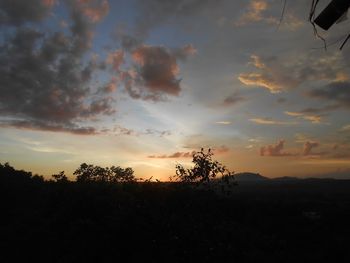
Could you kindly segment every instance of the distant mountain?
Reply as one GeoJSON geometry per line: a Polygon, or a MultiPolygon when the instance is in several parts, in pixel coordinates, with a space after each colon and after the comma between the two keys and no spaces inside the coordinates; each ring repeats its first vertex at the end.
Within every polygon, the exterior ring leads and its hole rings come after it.
{"type": "Polygon", "coordinates": [[[300,180],[302,178],[287,176],[282,176],[284,177],[279,177],[273,178],[273,180],[288,181],[296,180],[300,180]]]}
{"type": "Polygon", "coordinates": [[[243,172],[244,173],[239,173],[235,174],[235,177],[238,182],[247,182],[264,181],[269,180],[269,178],[263,176],[257,173],[243,172]]]}

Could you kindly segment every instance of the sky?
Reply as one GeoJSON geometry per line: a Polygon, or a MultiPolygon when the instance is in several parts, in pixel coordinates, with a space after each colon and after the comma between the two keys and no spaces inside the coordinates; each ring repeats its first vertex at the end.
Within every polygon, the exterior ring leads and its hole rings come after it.
{"type": "MultiPolygon", "coordinates": [[[[213,149],[214,157],[234,172],[256,172],[268,177],[294,176],[303,177],[317,176],[343,178],[350,174],[350,44],[339,50],[340,45],[349,33],[349,20],[333,26],[327,31],[317,28],[319,33],[328,43],[327,51],[321,39],[315,36],[313,27],[308,21],[311,1],[300,0],[286,1],[286,9],[282,0],[94,0],[1,0],[0,5],[0,163],[10,162],[13,166],[47,176],[62,170],[72,177],[72,173],[83,162],[104,166],[118,165],[133,168],[137,177],[164,180],[175,174],[175,165],[179,163],[190,167],[192,152],[204,147],[213,149]]],[[[317,15],[331,1],[321,0],[316,11],[317,15]]]]}

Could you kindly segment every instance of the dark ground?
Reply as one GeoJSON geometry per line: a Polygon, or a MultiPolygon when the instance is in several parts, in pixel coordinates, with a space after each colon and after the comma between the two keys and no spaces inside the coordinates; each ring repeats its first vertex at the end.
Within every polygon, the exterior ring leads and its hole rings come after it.
{"type": "Polygon", "coordinates": [[[0,222],[1,244],[0,262],[101,262],[258,262],[350,262],[350,181],[326,180],[271,181],[255,183],[243,183],[234,187],[231,196],[217,195],[210,191],[196,190],[176,184],[154,183],[141,183],[118,185],[91,183],[64,183],[44,182],[38,178],[0,174],[0,199],[1,211],[0,222]]]}

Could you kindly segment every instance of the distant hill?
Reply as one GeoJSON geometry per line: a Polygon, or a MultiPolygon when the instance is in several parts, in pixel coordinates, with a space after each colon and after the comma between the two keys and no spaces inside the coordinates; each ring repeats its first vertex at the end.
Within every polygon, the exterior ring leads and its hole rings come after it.
{"type": "Polygon", "coordinates": [[[273,178],[273,180],[288,181],[296,180],[300,180],[302,178],[287,176],[282,176],[284,177],[279,177],[273,178]]]}
{"type": "Polygon", "coordinates": [[[236,178],[238,182],[247,182],[264,181],[269,180],[269,178],[263,176],[258,173],[242,172],[244,173],[239,173],[235,174],[235,178],[236,178]]]}

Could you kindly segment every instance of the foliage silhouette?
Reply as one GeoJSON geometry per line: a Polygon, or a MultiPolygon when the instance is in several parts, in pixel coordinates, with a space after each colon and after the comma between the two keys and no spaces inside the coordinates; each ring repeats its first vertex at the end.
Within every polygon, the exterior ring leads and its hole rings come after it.
{"type": "Polygon", "coordinates": [[[65,171],[62,171],[57,174],[53,174],[52,177],[53,178],[55,182],[59,182],[63,183],[68,182],[68,179],[64,172],[65,171]]]}
{"type": "Polygon", "coordinates": [[[234,179],[233,172],[229,171],[226,167],[217,161],[212,159],[213,153],[210,148],[206,153],[202,147],[201,151],[194,153],[192,162],[194,163],[194,167],[188,169],[184,168],[181,164],[176,164],[176,173],[175,178],[183,182],[192,182],[207,183],[211,180],[217,177],[217,175],[221,175],[221,177],[224,181],[228,183],[230,179],[234,179]]]}
{"type": "Polygon", "coordinates": [[[257,262],[263,258],[273,262],[333,262],[335,257],[338,262],[350,262],[350,253],[348,247],[350,241],[349,214],[350,194],[350,181],[326,180],[297,180],[293,182],[268,180],[255,184],[241,184],[232,196],[225,198],[212,192],[184,187],[182,183],[139,183],[127,184],[103,183],[96,181],[89,183],[45,181],[37,178],[43,178],[29,172],[16,170],[8,164],[0,165],[0,205],[1,209],[0,228],[2,242],[0,262],[114,262],[122,258],[129,262],[226,262],[230,261],[245,262],[257,262]]]}
{"type": "Polygon", "coordinates": [[[34,181],[43,182],[44,180],[43,176],[38,175],[36,174],[34,175],[30,172],[29,172],[22,170],[17,170],[13,167],[7,162],[5,164],[1,164],[0,162],[0,174],[12,181],[26,181],[30,180],[34,181]]]}
{"type": "Polygon", "coordinates": [[[124,169],[119,166],[115,166],[109,167],[104,168],[99,166],[95,166],[91,164],[82,163],[80,166],[73,174],[77,176],[76,179],[77,182],[101,182],[124,183],[129,183],[137,181],[134,175],[134,172],[132,168],[128,167],[124,169]]]}

